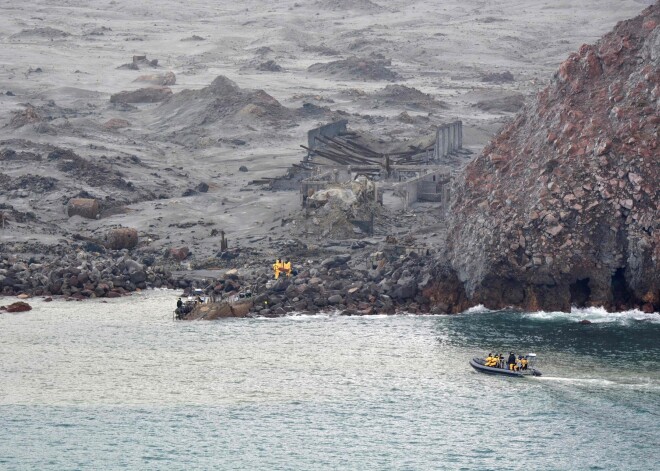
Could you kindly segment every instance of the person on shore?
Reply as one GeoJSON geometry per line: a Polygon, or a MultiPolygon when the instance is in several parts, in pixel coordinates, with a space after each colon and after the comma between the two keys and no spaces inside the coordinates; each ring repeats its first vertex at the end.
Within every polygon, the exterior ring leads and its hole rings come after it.
{"type": "Polygon", "coordinates": [[[278,258],[273,265],[274,273],[274,277],[276,280],[278,279],[281,272],[281,268],[283,267],[283,264],[280,258],[278,258]]]}
{"type": "Polygon", "coordinates": [[[507,360],[507,363],[509,370],[513,371],[515,369],[516,359],[514,352],[510,352],[509,356],[507,360]]]}

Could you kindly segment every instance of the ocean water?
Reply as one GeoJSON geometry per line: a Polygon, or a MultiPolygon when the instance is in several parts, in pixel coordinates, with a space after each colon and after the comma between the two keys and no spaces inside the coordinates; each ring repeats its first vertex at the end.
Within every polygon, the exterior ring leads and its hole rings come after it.
{"type": "Polygon", "coordinates": [[[0,316],[0,469],[66,470],[71,469],[376,470],[660,470],[660,315],[633,311],[616,315],[590,308],[568,314],[496,312],[474,309],[460,316],[392,316],[346,317],[331,314],[270,319],[234,319],[212,322],[174,322],[171,317],[177,293],[158,290],[117,300],[78,302],[32,300],[34,311],[0,316]],[[469,358],[493,351],[507,353],[512,349],[517,353],[537,352],[542,378],[500,378],[477,373],[468,366],[469,358]],[[593,322],[589,326],[577,323],[583,318],[593,322]]]}

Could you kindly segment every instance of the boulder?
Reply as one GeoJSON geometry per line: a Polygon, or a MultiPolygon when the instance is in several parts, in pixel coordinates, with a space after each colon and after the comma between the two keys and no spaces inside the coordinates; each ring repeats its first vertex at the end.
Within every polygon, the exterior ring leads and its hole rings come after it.
{"type": "Polygon", "coordinates": [[[67,207],[67,213],[69,217],[76,215],[89,219],[96,219],[100,214],[100,208],[98,200],[89,198],[73,198],[69,200],[67,207]]]}
{"type": "Polygon", "coordinates": [[[3,307],[6,311],[10,313],[21,312],[32,310],[32,308],[28,303],[21,301],[19,301],[3,307]]]}
{"type": "Polygon", "coordinates": [[[197,305],[193,310],[186,318],[189,320],[198,319],[213,320],[221,318],[236,317],[246,317],[253,306],[252,300],[247,300],[233,303],[224,302],[222,303],[209,303],[197,305]]]}
{"type": "Polygon", "coordinates": [[[171,248],[169,251],[169,256],[175,260],[177,261],[181,261],[185,259],[189,254],[190,253],[188,247],[180,247],[178,248],[171,248]]]}
{"type": "Polygon", "coordinates": [[[136,229],[130,228],[118,228],[109,230],[105,237],[105,248],[112,250],[131,249],[137,246],[138,240],[138,234],[136,229]]]}
{"type": "Polygon", "coordinates": [[[351,260],[351,254],[340,254],[325,259],[321,262],[321,266],[327,269],[332,268],[339,267],[344,265],[351,260]]]}

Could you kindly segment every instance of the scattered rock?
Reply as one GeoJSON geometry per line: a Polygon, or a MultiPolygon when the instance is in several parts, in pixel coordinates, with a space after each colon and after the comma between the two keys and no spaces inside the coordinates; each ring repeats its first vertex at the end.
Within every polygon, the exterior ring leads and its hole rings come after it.
{"type": "Polygon", "coordinates": [[[504,71],[506,72],[496,73],[496,72],[484,74],[482,77],[482,82],[489,82],[500,83],[513,82],[514,78],[512,74],[508,71],[504,71]]]}
{"type": "Polygon", "coordinates": [[[268,61],[261,63],[255,68],[260,71],[276,72],[280,72],[284,69],[273,60],[268,60],[268,61]]]}
{"type": "Polygon", "coordinates": [[[50,39],[48,40],[62,39],[71,35],[64,31],[55,28],[49,27],[40,27],[42,28],[37,28],[22,30],[22,31],[11,36],[11,39],[17,40],[24,39],[50,39]]]}
{"type": "Polygon", "coordinates": [[[130,122],[124,119],[116,118],[112,118],[103,124],[103,128],[107,130],[114,130],[128,127],[131,125],[130,122]]]}
{"type": "Polygon", "coordinates": [[[9,124],[10,127],[17,129],[22,127],[28,124],[34,124],[42,122],[42,117],[34,106],[27,104],[24,110],[20,111],[14,112],[9,124]]]}
{"type": "Polygon", "coordinates": [[[164,74],[156,74],[142,75],[133,81],[136,82],[145,82],[149,83],[153,85],[162,86],[170,86],[176,84],[176,77],[173,72],[169,71],[164,74]]]}
{"type": "Polygon", "coordinates": [[[123,91],[112,95],[110,99],[110,103],[119,103],[123,104],[138,103],[154,103],[163,101],[172,96],[172,90],[167,87],[161,87],[155,88],[143,88],[132,91],[123,91]]]}
{"type": "Polygon", "coordinates": [[[330,75],[349,80],[392,81],[399,79],[399,75],[390,69],[391,64],[391,60],[387,59],[369,59],[365,58],[351,57],[351,58],[325,63],[319,63],[311,65],[308,69],[309,72],[319,74],[330,75]]]}
{"type": "Polygon", "coordinates": [[[197,35],[192,35],[192,36],[185,38],[181,39],[181,41],[203,41],[207,39],[197,35]]]}
{"type": "Polygon", "coordinates": [[[524,106],[525,98],[522,94],[515,94],[491,99],[481,100],[476,103],[476,107],[484,111],[493,112],[505,112],[514,113],[519,111],[524,106]]]}

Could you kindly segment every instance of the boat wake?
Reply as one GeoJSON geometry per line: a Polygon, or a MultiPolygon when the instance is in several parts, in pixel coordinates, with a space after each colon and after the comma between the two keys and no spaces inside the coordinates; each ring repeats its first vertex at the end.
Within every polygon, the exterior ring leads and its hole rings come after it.
{"type": "Polygon", "coordinates": [[[649,378],[638,378],[633,382],[625,382],[599,378],[574,378],[566,377],[544,376],[534,377],[535,380],[540,381],[560,383],[593,388],[595,387],[606,388],[628,389],[642,391],[660,391],[660,383],[649,378]]]}

